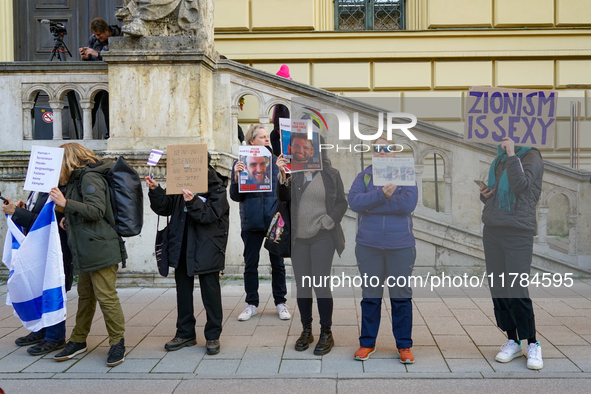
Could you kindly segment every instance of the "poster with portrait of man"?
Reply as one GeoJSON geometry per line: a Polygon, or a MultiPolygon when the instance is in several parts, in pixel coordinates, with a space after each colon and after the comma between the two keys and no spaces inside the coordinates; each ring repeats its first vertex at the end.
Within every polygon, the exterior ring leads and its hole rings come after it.
{"type": "Polygon", "coordinates": [[[239,193],[254,192],[272,192],[272,158],[271,153],[267,147],[263,146],[239,146],[239,160],[245,165],[245,170],[239,174],[239,193]]]}
{"type": "Polygon", "coordinates": [[[315,171],[322,170],[322,162],[320,154],[320,143],[318,133],[312,133],[313,138],[309,141],[307,132],[298,132],[294,131],[295,120],[292,124],[292,129],[290,141],[289,152],[291,156],[290,162],[287,166],[287,170],[292,172],[307,171],[315,171]]]}
{"type": "Polygon", "coordinates": [[[384,186],[390,183],[392,183],[398,186],[416,186],[416,181],[414,163],[414,158],[373,157],[372,164],[373,182],[374,186],[384,186]]]}

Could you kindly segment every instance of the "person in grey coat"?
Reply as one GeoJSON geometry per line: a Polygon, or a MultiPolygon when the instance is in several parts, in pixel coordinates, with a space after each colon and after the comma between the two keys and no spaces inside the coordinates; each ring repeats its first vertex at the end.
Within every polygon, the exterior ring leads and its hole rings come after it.
{"type": "Polygon", "coordinates": [[[504,138],[502,144],[498,146],[498,155],[492,162],[489,172],[487,188],[480,188],[481,198],[485,205],[483,210],[482,219],[484,224],[483,237],[485,259],[497,326],[507,333],[508,342],[501,346],[501,350],[496,356],[496,361],[505,363],[523,355],[527,355],[527,368],[537,370],[543,367],[541,347],[536,338],[535,319],[531,300],[526,286],[522,286],[521,277],[529,278],[533,254],[533,240],[536,229],[536,205],[540,197],[544,167],[540,152],[535,148],[515,147],[512,139],[504,138]],[[528,341],[527,353],[522,352],[521,339],[528,341]],[[514,274],[518,275],[517,280],[513,282],[514,274]]]}

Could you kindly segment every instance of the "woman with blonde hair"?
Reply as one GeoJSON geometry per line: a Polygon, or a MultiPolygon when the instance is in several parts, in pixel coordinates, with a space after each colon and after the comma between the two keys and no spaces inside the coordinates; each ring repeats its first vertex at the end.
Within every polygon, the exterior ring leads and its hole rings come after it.
{"type": "MultiPolygon", "coordinates": [[[[245,321],[258,314],[259,298],[258,266],[260,257],[260,251],[268,229],[277,207],[277,199],[275,191],[277,187],[277,180],[276,176],[279,170],[276,164],[277,157],[272,154],[271,172],[272,190],[265,192],[239,193],[238,177],[241,172],[246,171],[246,165],[241,161],[236,161],[233,166],[231,178],[230,196],[232,200],[240,203],[241,237],[244,243],[244,282],[247,306],[237,319],[241,321],[245,321]]],[[[271,264],[272,290],[274,301],[280,320],[289,320],[291,315],[286,304],[286,296],[287,292],[286,283],[284,258],[269,252],[269,257],[271,264]]],[[[266,146],[270,151],[270,141],[268,132],[261,123],[250,127],[245,136],[245,140],[248,145],[259,146],[266,146]]]]}
{"type": "Polygon", "coordinates": [[[123,363],[125,352],[124,341],[125,321],[116,288],[116,275],[119,262],[127,258],[125,248],[121,245],[119,236],[109,223],[114,223],[114,216],[107,181],[103,175],[112,167],[113,161],[98,159],[93,151],[77,143],[69,143],[61,146],[64,150],[64,157],[59,182],[65,186],[65,195],[56,187],[51,189],[49,194],[59,210],[64,212],[65,217],[59,225],[66,230],[74,262],[74,273],[78,275],[78,306],[75,326],[64,350],[53,357],[57,361],[65,361],[87,350],[86,340],[91,328],[97,301],[103,313],[111,347],[108,353],[107,366],[115,366],[123,363]]]}
{"type": "MultiPolygon", "coordinates": [[[[360,347],[354,355],[355,360],[366,361],[376,348],[376,339],[380,325],[383,290],[382,285],[387,277],[397,278],[402,277],[408,279],[412,272],[416,257],[415,242],[411,215],[417,205],[418,191],[417,186],[399,186],[395,184],[399,177],[384,186],[374,186],[373,167],[371,164],[357,176],[352,185],[348,197],[349,205],[353,211],[358,213],[358,228],[355,251],[360,275],[371,277],[375,276],[381,278],[378,287],[366,286],[361,289],[363,298],[361,302],[362,320],[360,347]]],[[[412,346],[412,291],[406,279],[404,286],[389,287],[393,331],[401,363],[415,363],[411,350],[412,346]]],[[[374,141],[374,157],[395,157],[396,151],[394,142],[381,137],[374,141]]]]}

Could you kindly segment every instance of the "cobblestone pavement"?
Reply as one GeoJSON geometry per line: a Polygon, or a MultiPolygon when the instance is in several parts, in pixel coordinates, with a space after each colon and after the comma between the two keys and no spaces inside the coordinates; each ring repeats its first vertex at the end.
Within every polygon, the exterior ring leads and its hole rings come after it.
{"type": "MultiPolygon", "coordinates": [[[[377,351],[365,362],[354,361],[353,356],[359,345],[360,319],[360,291],[348,297],[335,296],[333,321],[334,349],[325,356],[313,356],[313,346],[305,352],[296,352],[293,347],[301,329],[293,295],[288,294],[292,320],[283,321],[278,318],[268,281],[261,281],[259,314],[244,323],[236,319],[245,306],[242,281],[223,281],[224,322],[220,353],[212,357],[205,354],[203,328],[206,319],[198,288],[195,292],[195,313],[197,317],[197,345],[168,353],[162,346],[175,335],[175,289],[159,288],[120,288],[119,293],[126,319],[125,343],[127,351],[125,363],[111,369],[105,365],[109,344],[102,314],[98,308],[88,341],[89,351],[65,362],[55,362],[52,354],[36,358],[14,344],[14,339],[29,333],[12,314],[12,307],[5,305],[6,285],[0,286],[0,386],[7,392],[41,392],[54,387],[64,392],[91,392],[115,389],[119,392],[139,392],[146,388],[153,392],[180,393],[208,387],[215,392],[243,390],[285,392],[352,392],[361,381],[378,391],[393,378],[403,378],[395,384],[409,389],[434,387],[445,393],[462,387],[483,390],[479,385],[490,383],[491,390],[499,384],[495,378],[523,379],[515,388],[534,379],[541,392],[551,388],[559,380],[575,392],[591,378],[591,280],[576,280],[573,287],[530,291],[534,300],[538,338],[543,350],[544,368],[539,371],[527,370],[524,356],[504,365],[493,359],[506,338],[495,325],[492,304],[486,289],[475,291],[448,289],[439,292],[415,291],[413,302],[413,332],[415,364],[405,365],[399,363],[391,330],[389,303],[384,302],[377,351]]],[[[67,337],[74,324],[77,296],[75,287],[68,295],[67,337]]],[[[319,336],[319,319],[315,313],[314,336],[319,336]]]]}

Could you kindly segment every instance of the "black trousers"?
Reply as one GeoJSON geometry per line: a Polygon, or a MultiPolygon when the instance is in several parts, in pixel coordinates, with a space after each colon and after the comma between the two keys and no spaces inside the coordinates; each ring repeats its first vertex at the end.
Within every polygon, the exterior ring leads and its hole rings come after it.
{"type": "MultiPolygon", "coordinates": [[[[183,253],[180,257],[178,266],[175,270],[175,279],[177,295],[177,329],[176,336],[182,338],[192,338],[196,337],[195,327],[196,321],[194,314],[193,296],[194,286],[194,277],[187,274],[186,257],[183,253]]],[[[209,274],[198,275],[202,300],[206,313],[207,319],[204,330],[205,338],[209,340],[219,339],[222,329],[223,314],[221,296],[221,288],[219,280],[219,272],[207,273],[209,274]]]]}
{"type": "Polygon", "coordinates": [[[303,325],[312,323],[312,307],[313,303],[312,294],[312,288],[316,294],[321,325],[330,327],[332,324],[333,302],[332,295],[330,288],[330,281],[324,282],[324,277],[331,275],[332,262],[335,251],[335,246],[330,231],[326,230],[321,230],[314,237],[307,239],[297,238],[292,249],[291,257],[294,274],[296,280],[297,296],[297,302],[301,317],[301,321],[303,325]]]}
{"type": "MultiPolygon", "coordinates": [[[[250,305],[259,306],[259,298],[258,290],[259,286],[258,270],[261,248],[266,235],[266,231],[242,231],[241,234],[244,244],[244,258],[245,262],[244,279],[244,284],[246,293],[246,297],[245,301],[250,305]]],[[[269,253],[271,265],[272,285],[272,290],[275,306],[286,302],[285,297],[287,293],[285,267],[283,258],[274,254],[269,253]]]]}
{"type": "Polygon", "coordinates": [[[530,274],[533,251],[533,231],[529,231],[506,227],[495,227],[485,226],[483,232],[483,241],[487,274],[493,274],[493,281],[488,277],[494,308],[495,317],[498,327],[505,331],[517,330],[519,339],[529,339],[535,337],[535,320],[532,302],[527,287],[520,286],[520,277],[511,285],[515,274],[530,274]],[[501,284],[501,276],[504,276],[504,285],[501,284]]]}

